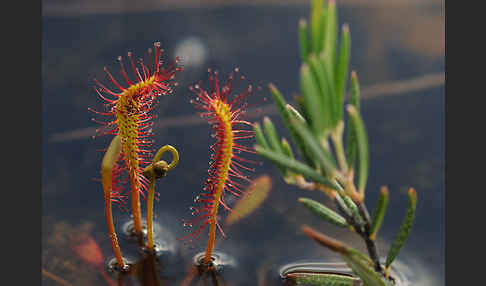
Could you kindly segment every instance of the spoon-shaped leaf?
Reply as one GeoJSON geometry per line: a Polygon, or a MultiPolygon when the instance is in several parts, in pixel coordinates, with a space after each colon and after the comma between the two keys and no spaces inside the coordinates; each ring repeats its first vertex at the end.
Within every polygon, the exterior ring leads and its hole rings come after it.
{"type": "Polygon", "coordinates": [[[233,208],[229,215],[227,216],[225,221],[227,225],[232,225],[253,213],[257,208],[261,206],[267,197],[271,189],[272,183],[270,177],[267,175],[262,175],[254,180],[252,184],[246,189],[241,197],[236,203],[233,208]]]}

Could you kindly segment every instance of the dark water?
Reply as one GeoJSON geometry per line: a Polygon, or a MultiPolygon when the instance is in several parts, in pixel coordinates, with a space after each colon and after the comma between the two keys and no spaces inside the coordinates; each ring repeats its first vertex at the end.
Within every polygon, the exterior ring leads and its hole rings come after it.
{"type": "MultiPolygon", "coordinates": [[[[254,99],[255,104],[271,104],[271,98],[265,87],[268,82],[274,82],[289,100],[298,89],[297,77],[299,64],[296,30],[298,19],[308,14],[308,6],[270,7],[248,7],[240,6],[212,9],[186,9],[147,13],[66,17],[43,17],[42,81],[43,89],[43,249],[42,256],[43,268],[75,285],[107,285],[98,271],[80,261],[70,248],[69,233],[89,232],[101,249],[106,261],[112,257],[104,216],[104,205],[101,185],[92,179],[98,177],[102,154],[96,150],[106,147],[108,138],[90,139],[90,130],[68,137],[72,132],[95,126],[87,107],[101,109],[101,102],[92,89],[94,76],[103,79],[103,65],[117,71],[115,59],[130,50],[140,57],[154,41],[161,41],[169,60],[175,57],[178,45],[189,39],[193,46],[200,46],[185,63],[185,70],[177,77],[180,84],[173,96],[163,98],[155,112],[161,120],[195,115],[187,85],[201,79],[205,80],[207,67],[218,69],[224,76],[237,65],[249,81],[264,88],[254,99]]],[[[444,285],[444,87],[438,86],[395,95],[363,99],[362,111],[368,131],[371,162],[366,201],[369,209],[373,209],[380,186],[386,184],[390,191],[390,205],[378,240],[380,253],[384,256],[390,242],[398,228],[407,205],[406,191],[412,185],[418,192],[417,218],[411,236],[399,256],[400,261],[408,265],[420,279],[420,285],[444,285]]],[[[272,164],[265,162],[252,176],[267,174],[272,177],[273,187],[264,205],[249,217],[226,231],[228,236],[216,249],[231,256],[237,265],[224,271],[224,279],[231,285],[281,285],[277,270],[284,264],[300,260],[336,261],[337,257],[305,237],[300,231],[300,224],[306,223],[362,249],[362,243],[353,235],[322,222],[310,214],[298,204],[297,198],[303,196],[326,201],[321,194],[304,191],[285,184],[272,164]]],[[[394,34],[370,20],[378,12],[364,7],[347,7],[339,8],[340,22],[349,22],[352,38],[352,68],[358,71],[362,86],[444,71],[443,54],[431,55],[403,45],[394,34]],[[370,41],[378,41],[379,47],[374,55],[374,46],[370,41]]],[[[177,148],[181,156],[179,165],[157,187],[161,200],[155,205],[156,221],[175,238],[187,233],[180,220],[190,216],[189,208],[200,191],[207,174],[209,152],[208,147],[212,143],[209,126],[203,122],[188,120],[162,124],[155,131],[156,148],[169,143],[177,148]]],[[[204,250],[206,240],[204,236],[193,249],[176,242],[172,257],[164,257],[156,271],[164,285],[178,285],[185,276],[194,254],[204,250]]],[[[120,244],[125,255],[136,259],[138,254],[134,246],[120,234],[120,244]]],[[[129,213],[115,210],[115,223],[121,233],[122,223],[129,221],[129,213]]],[[[272,112],[271,117],[283,135],[287,136],[278,117],[272,112]]],[[[52,279],[44,276],[42,285],[60,285],[52,279]]],[[[261,122],[264,112],[249,120],[261,122]]],[[[416,13],[430,13],[430,7],[416,13]]]]}

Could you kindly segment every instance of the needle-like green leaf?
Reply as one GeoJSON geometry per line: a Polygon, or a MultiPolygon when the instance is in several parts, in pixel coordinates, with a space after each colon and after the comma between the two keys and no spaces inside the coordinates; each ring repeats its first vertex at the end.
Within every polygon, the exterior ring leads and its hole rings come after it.
{"type": "Polygon", "coordinates": [[[409,199],[409,205],[406,213],[399,230],[395,238],[394,239],[386,259],[385,265],[388,269],[398,254],[400,250],[408,238],[410,234],[414,219],[415,215],[417,199],[417,195],[416,191],[412,188],[410,188],[408,193],[409,199]]]}
{"type": "Polygon", "coordinates": [[[348,105],[347,108],[349,116],[351,121],[353,121],[354,131],[356,135],[356,140],[357,144],[359,169],[357,173],[357,184],[358,190],[361,196],[364,197],[364,192],[366,185],[368,174],[369,163],[368,158],[369,154],[368,145],[368,141],[366,132],[363,121],[357,109],[352,105],[348,105]]]}
{"type": "Polygon", "coordinates": [[[294,96],[294,99],[299,110],[306,123],[310,126],[312,126],[313,119],[311,117],[310,113],[307,109],[306,105],[304,104],[304,100],[302,96],[294,96]]]}
{"type": "MultiPolygon", "coordinates": [[[[287,105],[288,105],[279,91],[276,86],[270,83],[268,86],[273,96],[273,97],[285,126],[289,130],[290,138],[297,148],[298,154],[303,157],[304,161],[308,164],[312,165],[314,164],[312,158],[305,152],[305,148],[303,143],[300,139],[296,134],[294,127],[290,123],[290,118],[296,116],[291,114],[291,111],[288,110],[287,105]]],[[[305,119],[300,116],[301,121],[305,121],[305,119]]]]}
{"type": "MultiPolygon", "coordinates": [[[[346,151],[345,149],[347,161],[349,167],[354,169],[356,159],[357,149],[357,141],[355,132],[355,128],[353,125],[353,121],[348,119],[347,121],[346,134],[346,151]]],[[[354,106],[359,112],[360,106],[360,94],[359,83],[357,75],[354,70],[351,74],[350,97],[349,104],[354,106]]]]}
{"type": "Polygon", "coordinates": [[[358,225],[362,226],[364,225],[364,221],[360,214],[356,205],[353,201],[349,196],[344,196],[344,198],[343,199],[346,205],[350,210],[354,218],[358,224],[358,225]]]}
{"type": "Polygon", "coordinates": [[[300,19],[299,24],[299,41],[301,60],[302,62],[306,62],[308,57],[309,51],[308,38],[307,23],[305,19],[300,19]]]}
{"type": "Polygon", "coordinates": [[[372,220],[370,230],[370,239],[373,240],[376,238],[376,234],[377,234],[382,224],[387,208],[389,195],[388,190],[386,186],[383,186],[380,191],[380,194],[379,199],[377,205],[374,210],[372,216],[372,220]]]}
{"type": "Polygon", "coordinates": [[[294,155],[290,145],[288,141],[284,138],[282,138],[281,141],[281,146],[284,154],[293,159],[294,159],[294,155]]]}
{"type": "Polygon", "coordinates": [[[330,110],[331,114],[330,119],[331,117],[331,126],[335,128],[337,121],[336,113],[337,115],[336,98],[336,94],[335,83],[333,79],[334,69],[332,65],[331,66],[330,55],[324,51],[319,54],[318,61],[320,63],[325,80],[327,85],[328,95],[326,95],[326,99],[325,103],[329,105],[328,109],[330,110]]]}
{"type": "Polygon", "coordinates": [[[347,217],[352,219],[354,217],[352,212],[349,208],[348,206],[343,199],[343,197],[338,193],[337,195],[332,198],[334,199],[336,204],[344,214],[347,217]]]}
{"type": "Polygon", "coordinates": [[[323,40],[323,49],[322,49],[325,53],[329,55],[329,66],[332,67],[331,71],[335,71],[334,66],[336,62],[335,57],[336,52],[337,26],[337,18],[336,5],[335,0],[329,0],[327,7],[326,13],[325,36],[323,40]]]}
{"type": "Polygon", "coordinates": [[[254,123],[253,127],[255,135],[256,142],[260,145],[265,148],[270,148],[267,142],[260,126],[260,124],[256,123],[254,123]]]}
{"type": "Polygon", "coordinates": [[[321,49],[322,43],[323,26],[321,21],[322,19],[321,14],[322,16],[323,6],[323,0],[312,0],[311,5],[311,36],[312,50],[315,54],[316,53],[321,49]]]}
{"type": "Polygon", "coordinates": [[[332,125],[334,114],[332,103],[332,99],[330,98],[333,94],[330,85],[329,78],[326,71],[320,63],[317,57],[313,53],[309,57],[308,62],[313,76],[318,85],[321,107],[321,116],[323,121],[324,129],[320,132],[323,133],[332,125]]]}
{"type": "Polygon", "coordinates": [[[343,227],[349,227],[349,225],[344,218],[337,213],[327,207],[316,201],[311,199],[305,198],[299,198],[299,202],[300,202],[307,208],[312,212],[323,219],[335,225],[343,227]]]}
{"type": "Polygon", "coordinates": [[[325,128],[325,120],[324,116],[322,112],[322,105],[318,85],[311,73],[309,65],[303,64],[300,71],[300,83],[303,99],[303,103],[307,112],[309,113],[309,117],[312,118],[311,124],[313,132],[318,137],[325,128]]]}
{"type": "Polygon", "coordinates": [[[313,181],[324,185],[332,189],[339,189],[339,187],[335,185],[335,183],[320,174],[307,165],[289,157],[278,153],[268,149],[265,149],[261,146],[257,145],[254,147],[257,153],[278,165],[288,169],[298,174],[302,175],[306,178],[313,181]]]}
{"type": "Polygon", "coordinates": [[[303,122],[305,122],[305,119],[292,105],[288,104],[285,106],[286,108],[292,116],[299,120],[303,122]]]}
{"type": "Polygon", "coordinates": [[[271,149],[279,153],[283,153],[283,151],[280,144],[280,140],[274,125],[272,121],[271,121],[269,117],[265,116],[263,119],[263,124],[264,132],[268,141],[270,149],[271,149]]]}
{"type": "Polygon", "coordinates": [[[337,170],[336,163],[331,153],[330,153],[320,146],[316,138],[311,132],[308,127],[298,120],[291,119],[291,124],[294,125],[298,136],[300,137],[315,160],[317,160],[322,168],[325,172],[328,177],[334,178],[336,174],[337,170]]]}
{"type": "Polygon", "coordinates": [[[336,89],[335,102],[336,100],[336,119],[340,121],[343,117],[343,101],[345,94],[348,73],[348,69],[350,57],[350,40],[349,27],[345,24],[342,28],[340,46],[338,60],[335,73],[336,73],[335,83],[336,89]]]}
{"type": "MultiPolygon", "coordinates": [[[[284,154],[282,147],[280,143],[279,137],[273,123],[272,122],[269,117],[265,116],[263,120],[263,125],[264,131],[268,140],[268,145],[270,149],[278,153],[283,154],[284,154]]],[[[282,173],[283,177],[287,177],[289,175],[287,170],[284,167],[278,166],[277,167],[280,171],[282,173]]]]}

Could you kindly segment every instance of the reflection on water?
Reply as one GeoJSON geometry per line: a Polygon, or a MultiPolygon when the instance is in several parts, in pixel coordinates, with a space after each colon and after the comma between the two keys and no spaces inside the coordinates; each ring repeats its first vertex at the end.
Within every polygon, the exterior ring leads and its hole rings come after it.
{"type": "MultiPolygon", "coordinates": [[[[123,229],[130,220],[130,213],[114,209],[114,218],[124,256],[135,265],[131,271],[119,277],[105,266],[112,256],[104,218],[103,192],[100,183],[92,180],[98,177],[102,154],[95,150],[104,148],[110,138],[91,139],[84,137],[69,141],[47,142],[52,134],[93,127],[86,107],[97,107],[100,103],[92,90],[92,77],[101,77],[104,65],[113,65],[118,54],[125,54],[129,48],[139,55],[156,40],[162,41],[168,59],[174,58],[177,51],[193,55],[178,80],[180,84],[173,96],[162,99],[156,112],[161,120],[194,116],[187,85],[207,76],[204,69],[211,67],[226,73],[238,65],[248,80],[265,88],[268,82],[274,82],[290,101],[297,89],[298,57],[296,30],[298,19],[308,14],[308,6],[276,7],[251,7],[239,6],[207,9],[180,9],[157,12],[69,17],[44,17],[42,78],[43,92],[43,196],[42,255],[43,285],[150,285],[183,285],[187,283],[210,285],[216,281],[222,285],[283,285],[278,270],[284,265],[298,261],[339,262],[339,257],[310,240],[300,232],[300,224],[304,222],[361,250],[365,247],[358,238],[311,215],[296,201],[301,195],[326,202],[326,198],[317,193],[300,190],[285,184],[276,169],[267,162],[257,168],[254,178],[265,172],[272,180],[272,191],[262,206],[246,219],[232,226],[227,233],[228,239],[219,239],[215,250],[232,258],[235,262],[218,276],[198,276],[192,271],[194,257],[204,249],[205,237],[196,245],[186,245],[176,239],[186,234],[182,219],[187,218],[193,198],[200,192],[208,167],[210,130],[208,125],[173,125],[156,130],[155,145],[171,144],[180,151],[179,167],[155,186],[160,195],[155,208],[159,245],[162,250],[157,257],[140,251],[131,240],[123,235],[123,229]],[[100,269],[72,248],[72,237],[82,238],[83,233],[91,237],[81,243],[91,258],[103,257],[105,267],[100,269]]],[[[444,163],[443,154],[444,104],[443,87],[434,87],[387,97],[378,97],[363,101],[362,110],[370,141],[370,174],[367,190],[367,205],[373,209],[381,185],[386,184],[390,190],[389,210],[378,239],[379,254],[384,256],[405,212],[407,205],[406,191],[411,185],[418,191],[417,221],[395,265],[405,277],[413,277],[418,285],[444,285],[444,263],[444,163]]],[[[444,71],[443,59],[436,46],[422,54],[416,38],[409,50],[402,40],[393,41],[391,27],[378,21],[390,21],[400,32],[407,17],[387,18],[374,9],[347,6],[340,9],[340,20],[350,23],[352,42],[352,68],[358,71],[363,87],[375,83],[444,71]],[[381,34],[386,40],[376,39],[381,34]]],[[[278,116],[270,115],[278,130],[284,130],[278,116]]],[[[426,14],[428,10],[410,10],[406,13],[426,14]]]]}

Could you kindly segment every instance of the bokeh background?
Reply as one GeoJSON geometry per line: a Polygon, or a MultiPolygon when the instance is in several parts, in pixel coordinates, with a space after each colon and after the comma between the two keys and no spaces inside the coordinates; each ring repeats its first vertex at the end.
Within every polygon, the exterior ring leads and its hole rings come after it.
{"type": "MultiPolygon", "coordinates": [[[[266,84],[273,81],[289,101],[299,92],[298,73],[300,63],[297,39],[297,23],[300,18],[309,16],[310,5],[308,0],[260,0],[256,1],[228,0],[113,1],[43,0],[42,55],[42,159],[42,251],[43,285],[107,285],[100,272],[80,260],[72,250],[71,236],[78,233],[90,233],[107,261],[112,255],[105,225],[101,184],[92,179],[98,178],[102,154],[96,150],[106,147],[109,138],[91,139],[97,127],[88,108],[102,109],[102,103],[93,90],[93,78],[105,79],[102,67],[107,66],[116,74],[117,68],[116,57],[130,51],[141,57],[156,40],[162,42],[167,62],[181,56],[185,70],[176,77],[179,84],[174,95],[162,99],[155,112],[158,116],[154,128],[156,146],[175,145],[182,156],[179,165],[157,187],[161,197],[155,208],[158,223],[176,238],[187,233],[180,220],[190,217],[189,208],[200,191],[207,174],[211,138],[209,125],[198,116],[189,101],[193,97],[187,85],[207,78],[207,68],[217,69],[225,78],[237,65],[250,83],[263,88],[253,98],[249,121],[261,121],[264,116],[269,116],[283,135],[287,135],[272,103],[266,84]]],[[[368,0],[337,0],[338,22],[349,24],[352,39],[351,68],[357,71],[362,89],[362,111],[369,137],[370,167],[366,201],[370,210],[374,207],[380,186],[387,185],[390,191],[390,204],[379,239],[380,253],[384,255],[398,228],[407,206],[406,190],[413,185],[418,193],[417,218],[411,236],[399,256],[400,262],[408,266],[420,285],[444,285],[444,63],[445,45],[444,8],[441,0],[368,0]]],[[[364,250],[361,241],[354,236],[319,220],[298,204],[297,197],[305,196],[326,202],[322,195],[285,185],[278,172],[269,162],[264,161],[251,176],[270,175],[273,187],[263,206],[228,231],[228,238],[220,243],[219,249],[231,255],[238,263],[224,278],[232,285],[281,285],[277,271],[282,265],[301,260],[336,261],[335,255],[311,241],[300,232],[300,224],[306,223],[364,250]]],[[[192,248],[176,242],[173,256],[159,272],[166,285],[177,285],[186,274],[187,266],[194,254],[204,249],[205,237],[201,243],[192,248]]],[[[121,247],[126,255],[136,257],[137,253],[121,235],[121,247]]],[[[115,210],[117,227],[129,220],[129,213],[115,210]]]]}

